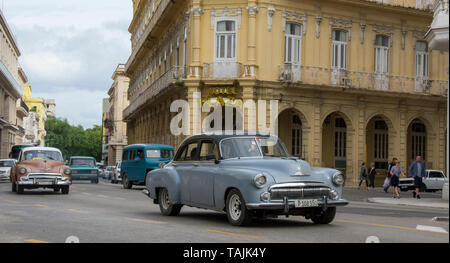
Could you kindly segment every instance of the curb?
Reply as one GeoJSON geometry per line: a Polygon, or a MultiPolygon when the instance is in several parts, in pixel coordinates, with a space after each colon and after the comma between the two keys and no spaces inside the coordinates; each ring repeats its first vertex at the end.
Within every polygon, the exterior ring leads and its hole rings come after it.
{"type": "MultiPolygon", "coordinates": [[[[372,203],[382,204],[389,205],[403,206],[418,207],[422,207],[439,209],[443,209],[448,210],[449,208],[450,207],[445,207],[440,203],[432,204],[434,203],[422,204],[403,203],[384,202],[386,201],[380,200],[375,200],[378,198],[369,198],[368,197],[367,202],[372,203]]],[[[448,222],[448,217],[447,220],[448,222]]]]}
{"type": "Polygon", "coordinates": [[[449,217],[434,217],[432,220],[432,221],[441,222],[449,222],[449,217]]]}

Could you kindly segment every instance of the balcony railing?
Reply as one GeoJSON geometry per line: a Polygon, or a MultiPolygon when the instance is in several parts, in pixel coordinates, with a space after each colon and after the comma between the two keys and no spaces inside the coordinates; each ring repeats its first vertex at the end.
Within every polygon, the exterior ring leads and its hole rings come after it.
{"type": "Polygon", "coordinates": [[[447,96],[448,81],[444,80],[435,80],[427,78],[426,80],[422,78],[400,76],[371,73],[346,70],[341,70],[337,73],[335,69],[320,67],[301,66],[302,82],[304,84],[327,86],[339,86],[358,89],[377,90],[385,90],[394,92],[430,94],[435,95],[447,96]]]}
{"type": "Polygon", "coordinates": [[[285,82],[297,82],[301,81],[301,66],[296,64],[286,63],[284,64],[279,66],[279,80],[285,82]]]}
{"type": "Polygon", "coordinates": [[[148,88],[133,101],[129,103],[131,104],[122,112],[125,119],[136,110],[159,93],[170,85],[178,81],[181,81],[186,78],[186,71],[185,67],[179,66],[174,66],[172,68],[151,84],[149,88],[148,88]]]}
{"type": "Polygon", "coordinates": [[[238,62],[215,62],[211,63],[204,63],[203,66],[203,78],[226,79],[233,79],[242,77],[243,73],[244,73],[244,69],[242,64],[238,62]]]}

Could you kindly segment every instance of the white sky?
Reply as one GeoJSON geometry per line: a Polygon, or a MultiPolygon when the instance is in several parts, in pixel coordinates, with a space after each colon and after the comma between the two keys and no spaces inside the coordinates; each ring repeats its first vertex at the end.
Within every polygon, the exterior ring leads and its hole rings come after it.
{"type": "Polygon", "coordinates": [[[112,83],[111,77],[118,63],[126,63],[131,51],[130,36],[127,29],[132,18],[132,0],[0,0],[3,4],[3,12],[18,42],[22,55],[19,60],[22,67],[27,75],[32,88],[32,96],[52,99],[56,99],[56,117],[67,118],[71,124],[80,125],[86,128],[101,124],[102,98],[108,97],[107,92],[112,83]]]}

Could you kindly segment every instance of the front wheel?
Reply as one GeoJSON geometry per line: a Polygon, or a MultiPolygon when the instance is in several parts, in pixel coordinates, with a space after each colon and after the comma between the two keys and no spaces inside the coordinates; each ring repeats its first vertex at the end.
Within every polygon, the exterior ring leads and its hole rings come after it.
{"type": "Polygon", "coordinates": [[[178,204],[172,204],[170,201],[169,197],[169,193],[167,189],[164,188],[159,191],[158,198],[160,210],[163,215],[168,216],[177,216],[180,212],[182,205],[178,204]]]}
{"type": "Polygon", "coordinates": [[[329,207],[327,210],[318,215],[313,217],[312,220],[314,223],[319,224],[327,224],[331,223],[334,219],[336,214],[336,207],[329,207]]]}
{"type": "Polygon", "coordinates": [[[241,193],[237,189],[232,189],[227,196],[226,207],[226,211],[229,223],[235,226],[242,226],[250,224],[252,220],[252,215],[250,211],[246,208],[245,201],[243,198],[241,193]]]}
{"type": "Polygon", "coordinates": [[[123,188],[126,189],[131,189],[132,187],[132,183],[129,181],[128,176],[129,175],[125,174],[123,175],[123,179],[122,184],[123,182],[123,188]]]}
{"type": "Polygon", "coordinates": [[[12,192],[16,192],[17,191],[17,187],[16,183],[12,183],[12,192]]]}
{"type": "Polygon", "coordinates": [[[24,194],[24,186],[21,185],[17,185],[17,194],[24,194]]]}
{"type": "Polygon", "coordinates": [[[63,196],[64,195],[68,195],[69,193],[69,186],[65,186],[61,188],[63,196]]]}

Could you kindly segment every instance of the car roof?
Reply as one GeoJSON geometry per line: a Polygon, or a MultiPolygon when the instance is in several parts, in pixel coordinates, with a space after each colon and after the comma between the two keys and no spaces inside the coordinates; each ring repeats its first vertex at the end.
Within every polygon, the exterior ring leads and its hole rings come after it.
{"type": "Polygon", "coordinates": [[[15,159],[0,159],[0,161],[18,161],[15,159]]]}
{"type": "Polygon", "coordinates": [[[132,144],[134,145],[129,145],[125,147],[124,146],[124,150],[127,150],[137,148],[154,149],[168,149],[172,150],[174,149],[173,146],[160,144],[132,144]]]}
{"type": "Polygon", "coordinates": [[[23,152],[34,151],[45,151],[43,150],[50,151],[55,151],[61,153],[61,151],[59,149],[51,147],[30,147],[22,149],[23,152]]]}
{"type": "Polygon", "coordinates": [[[74,156],[70,157],[70,159],[74,158],[81,159],[96,159],[94,157],[84,156],[74,156]]]}
{"type": "Polygon", "coordinates": [[[236,133],[236,131],[219,131],[215,132],[211,132],[203,133],[192,135],[192,136],[185,139],[182,144],[186,143],[184,142],[189,142],[193,140],[210,139],[216,140],[217,142],[227,138],[251,137],[266,137],[277,136],[267,133],[259,133],[261,132],[254,133],[246,132],[240,133],[236,133]]]}
{"type": "Polygon", "coordinates": [[[438,170],[426,169],[426,171],[433,172],[442,172],[443,174],[443,171],[442,170],[438,170]]]}

